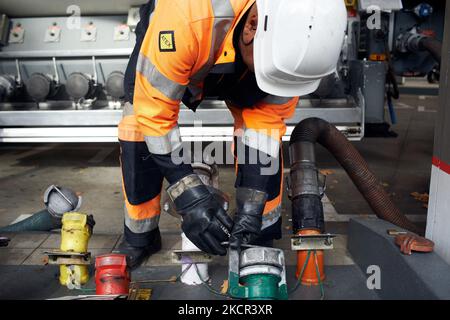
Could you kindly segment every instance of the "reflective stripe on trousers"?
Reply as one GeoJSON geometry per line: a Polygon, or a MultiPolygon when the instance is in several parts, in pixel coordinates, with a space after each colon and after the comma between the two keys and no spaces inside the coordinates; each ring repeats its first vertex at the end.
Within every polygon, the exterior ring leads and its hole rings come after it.
{"type": "Polygon", "coordinates": [[[125,224],[131,232],[138,234],[152,231],[158,227],[160,215],[160,195],[163,176],[158,175],[159,170],[149,157],[148,149],[145,143],[143,134],[139,131],[139,127],[133,112],[133,106],[129,103],[124,105],[123,118],[119,125],[119,138],[121,146],[121,154],[120,163],[122,171],[122,184],[125,204],[124,209],[125,224]]]}
{"type": "Polygon", "coordinates": [[[158,227],[160,215],[160,194],[156,198],[149,201],[145,203],[138,205],[131,205],[126,199],[125,202],[124,212],[125,214],[125,225],[134,233],[144,233],[152,231],[158,227]]]}
{"type": "Polygon", "coordinates": [[[157,155],[164,155],[169,154],[178,149],[182,146],[182,143],[180,131],[178,125],[172,129],[164,136],[157,137],[149,136],[145,136],[145,141],[147,145],[150,152],[157,155]]]}
{"type": "Polygon", "coordinates": [[[262,152],[274,158],[278,157],[280,146],[280,142],[278,139],[274,139],[272,135],[279,134],[276,130],[259,130],[249,129],[245,128],[242,138],[244,145],[262,152]]]}

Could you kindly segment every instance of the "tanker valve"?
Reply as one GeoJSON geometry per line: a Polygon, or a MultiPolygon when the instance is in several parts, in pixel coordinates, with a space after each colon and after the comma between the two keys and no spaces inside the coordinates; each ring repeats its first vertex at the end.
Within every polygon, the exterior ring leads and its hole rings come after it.
{"type": "Polygon", "coordinates": [[[128,295],[131,279],[129,270],[126,261],[126,255],[118,254],[107,254],[96,257],[95,266],[96,270],[95,273],[96,295],[128,295]]]}
{"type": "Polygon", "coordinates": [[[63,215],[62,222],[60,250],[56,250],[45,252],[48,257],[48,264],[56,265],[60,265],[60,275],[59,279],[60,283],[70,289],[80,289],[82,285],[88,282],[89,278],[88,266],[91,264],[91,254],[88,250],[88,242],[92,233],[95,222],[92,215],[74,212],[68,212],[63,215]]]}
{"type": "Polygon", "coordinates": [[[285,261],[283,251],[279,249],[253,246],[244,246],[241,252],[230,248],[229,253],[228,295],[233,298],[251,300],[288,300],[288,295],[286,281],[285,261]]]}
{"type": "Polygon", "coordinates": [[[332,234],[319,234],[318,231],[312,230],[303,230],[291,238],[291,248],[293,251],[297,251],[297,267],[296,276],[303,285],[318,285],[325,279],[324,266],[324,250],[332,250],[334,247],[333,241],[336,235],[332,234]]]}
{"type": "Polygon", "coordinates": [[[430,4],[426,3],[421,3],[414,8],[414,12],[418,18],[419,17],[421,19],[425,19],[432,15],[434,11],[434,9],[430,4]]]}
{"type": "Polygon", "coordinates": [[[68,76],[66,84],[66,91],[69,96],[76,101],[80,101],[80,100],[92,98],[94,96],[95,88],[95,83],[93,79],[93,76],[79,72],[74,72],[68,76]]]}

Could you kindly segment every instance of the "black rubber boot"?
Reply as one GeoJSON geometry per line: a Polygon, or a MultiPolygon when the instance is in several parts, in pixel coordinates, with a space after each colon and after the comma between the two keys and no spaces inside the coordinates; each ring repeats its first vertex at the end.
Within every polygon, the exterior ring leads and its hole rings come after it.
{"type": "Polygon", "coordinates": [[[155,229],[152,235],[151,243],[146,246],[142,247],[133,246],[127,241],[125,236],[116,249],[112,252],[114,253],[125,254],[127,257],[127,266],[132,270],[137,268],[149,257],[153,254],[161,250],[161,237],[159,229],[155,229]]]}

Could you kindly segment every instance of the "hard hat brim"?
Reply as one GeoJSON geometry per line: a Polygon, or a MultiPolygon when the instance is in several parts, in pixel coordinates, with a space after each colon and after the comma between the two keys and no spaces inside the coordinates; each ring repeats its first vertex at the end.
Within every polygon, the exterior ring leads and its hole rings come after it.
{"type": "Polygon", "coordinates": [[[314,93],[318,88],[322,79],[292,84],[283,83],[279,81],[276,81],[266,76],[256,68],[255,73],[258,86],[261,90],[269,94],[282,97],[294,97],[305,96],[309,94],[314,93]]]}

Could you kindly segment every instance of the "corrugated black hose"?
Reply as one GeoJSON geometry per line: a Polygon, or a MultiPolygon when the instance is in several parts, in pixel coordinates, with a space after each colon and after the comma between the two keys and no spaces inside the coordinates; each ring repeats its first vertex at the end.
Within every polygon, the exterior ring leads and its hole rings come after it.
{"type": "Polygon", "coordinates": [[[421,50],[425,50],[429,52],[436,61],[440,64],[441,64],[442,47],[442,43],[439,41],[433,38],[429,37],[424,37],[419,43],[419,47],[421,50]]]}
{"type": "MultiPolygon", "coordinates": [[[[390,222],[398,226],[419,234],[424,234],[422,230],[408,219],[398,208],[394,203],[375,176],[370,170],[366,162],[357,150],[341,132],[336,127],[321,119],[315,118],[309,118],[299,123],[296,127],[291,136],[290,145],[292,150],[297,150],[291,147],[297,143],[302,143],[302,147],[307,142],[314,144],[319,143],[332,153],[337,160],[343,167],[375,213],[379,218],[390,222]]],[[[302,210],[314,209],[318,206],[308,203],[303,206],[302,210]]],[[[295,206],[293,209],[293,221],[297,213],[295,206]]],[[[306,202],[311,202],[311,199],[306,198],[306,202]]],[[[297,182],[291,181],[292,186],[297,182]]],[[[314,158],[310,163],[315,163],[314,158]]],[[[305,212],[300,214],[305,217],[305,212]]]]}

